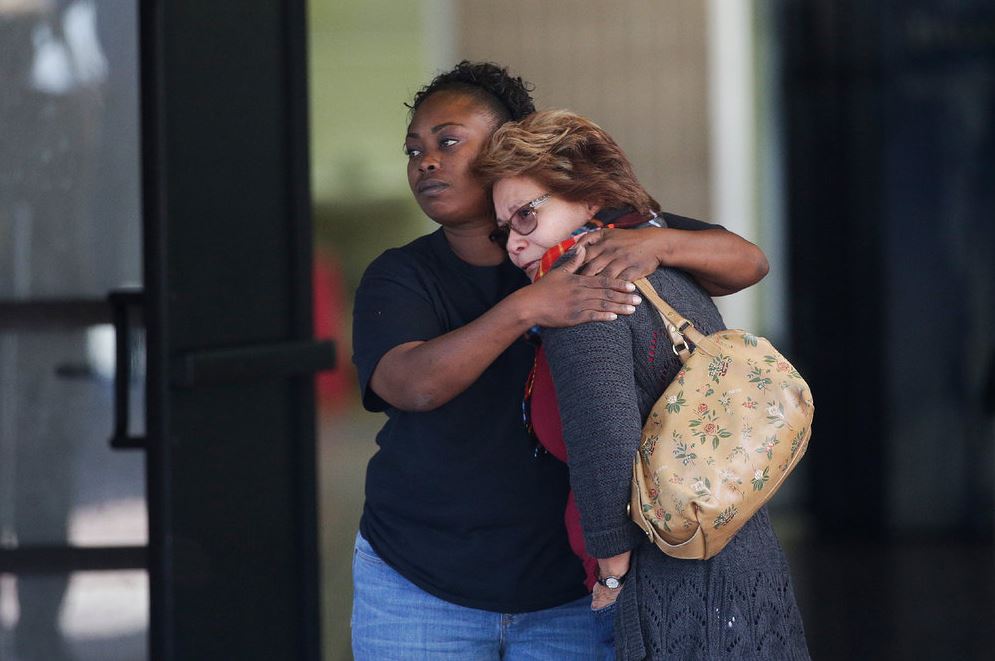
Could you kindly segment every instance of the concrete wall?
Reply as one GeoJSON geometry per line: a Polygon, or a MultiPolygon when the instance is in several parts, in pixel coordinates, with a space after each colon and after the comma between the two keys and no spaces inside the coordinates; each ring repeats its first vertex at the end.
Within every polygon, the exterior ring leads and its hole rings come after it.
{"type": "Polygon", "coordinates": [[[588,116],[608,130],[629,155],[642,182],[668,211],[704,218],[710,217],[706,4],[697,0],[606,2],[595,0],[508,0],[498,3],[485,0],[466,0],[451,3],[456,34],[455,57],[503,63],[536,85],[535,97],[539,108],[565,107],[588,116]]]}

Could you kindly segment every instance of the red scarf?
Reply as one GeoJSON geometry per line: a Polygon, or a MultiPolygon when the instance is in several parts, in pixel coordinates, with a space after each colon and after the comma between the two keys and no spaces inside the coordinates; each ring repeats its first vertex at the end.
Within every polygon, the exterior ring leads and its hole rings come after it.
{"type": "MultiPolygon", "coordinates": [[[[541,258],[539,266],[534,275],[533,282],[537,281],[545,275],[550,270],[560,257],[564,255],[576,244],[579,237],[591,230],[588,230],[579,234],[572,235],[567,239],[548,249],[541,258]]],[[[615,225],[608,225],[607,228],[613,228],[615,225]]]]}

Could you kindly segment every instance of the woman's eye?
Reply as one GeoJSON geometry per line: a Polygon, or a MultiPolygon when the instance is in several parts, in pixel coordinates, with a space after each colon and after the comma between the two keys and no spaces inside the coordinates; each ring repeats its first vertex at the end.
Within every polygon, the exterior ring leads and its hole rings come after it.
{"type": "Polygon", "coordinates": [[[403,151],[407,157],[412,158],[421,155],[421,150],[417,148],[405,146],[403,151]]]}
{"type": "Polygon", "coordinates": [[[459,142],[459,140],[455,138],[442,138],[439,143],[441,147],[449,147],[453,146],[459,142]]]}

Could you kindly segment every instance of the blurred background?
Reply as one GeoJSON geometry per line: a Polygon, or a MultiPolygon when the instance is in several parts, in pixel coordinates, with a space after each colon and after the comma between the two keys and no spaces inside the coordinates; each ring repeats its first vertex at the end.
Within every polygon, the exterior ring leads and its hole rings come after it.
{"type": "MultiPolygon", "coordinates": [[[[347,298],[367,262],[382,250],[433,229],[410,198],[399,149],[407,117],[402,103],[433,75],[462,59],[497,61],[534,83],[537,107],[565,107],[592,117],[609,131],[629,154],[643,183],[669,211],[722,224],[764,248],[771,272],[758,287],[719,301],[728,325],[757,329],[790,355],[814,389],[818,412],[807,460],[773,502],[777,530],[788,549],[814,658],[985,658],[995,642],[995,556],[992,551],[995,427],[995,3],[963,1],[826,2],[796,0],[625,2],[436,1],[399,6],[384,2],[311,2],[312,171],[317,245],[341,257],[347,298]]],[[[362,500],[363,467],[382,417],[361,412],[354,405],[323,418],[321,442],[326,644],[345,659],[348,641],[349,554],[362,500]]]]}
{"type": "MultiPolygon", "coordinates": [[[[420,0],[311,0],[306,3],[306,76],[309,128],[314,332],[336,342],[337,369],[317,377],[317,501],[324,659],[348,659],[352,545],[362,506],[364,472],[384,417],[361,410],[349,355],[352,295],[365,266],[382,251],[435,229],[409,195],[402,149],[409,99],[431,77],[462,59],[498,61],[534,84],[538,108],[567,107],[600,122],[627,151],[643,183],[668,211],[719,223],[763,247],[771,272],[760,285],[719,302],[728,324],[764,334],[788,355],[812,385],[819,413],[807,458],[770,507],[788,553],[814,659],[989,658],[995,642],[995,251],[995,3],[988,0],[632,0],[613,4],[591,0],[420,0]]],[[[143,285],[138,0],[0,0],[0,659],[144,659],[150,637],[149,580],[141,550],[149,541],[147,482],[140,453],[108,453],[116,338],[102,300],[107,291],[143,285]],[[103,548],[100,560],[52,562],[56,548],[103,548]]],[[[144,433],[145,347],[140,329],[129,350],[131,435],[144,433]]]]}

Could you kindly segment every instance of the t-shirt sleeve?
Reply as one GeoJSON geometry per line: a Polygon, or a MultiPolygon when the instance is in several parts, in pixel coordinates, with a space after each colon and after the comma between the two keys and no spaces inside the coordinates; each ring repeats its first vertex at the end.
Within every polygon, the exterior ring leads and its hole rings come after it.
{"type": "Polygon", "coordinates": [[[384,253],[369,266],[364,274],[356,293],[353,318],[353,361],[357,369],[359,384],[364,407],[371,411],[383,411],[391,406],[370,389],[370,380],[379,362],[385,354],[395,347],[408,342],[433,339],[445,332],[441,321],[427,289],[425,273],[410,256],[395,250],[384,253]]]}
{"type": "Polygon", "coordinates": [[[641,439],[642,422],[638,404],[633,362],[631,329],[621,320],[609,322],[595,322],[564,329],[546,329],[543,334],[543,343],[555,385],[567,450],[571,485],[581,518],[586,548],[594,557],[609,557],[634,548],[643,535],[627,516],[633,460],[641,439]]]}
{"type": "Polygon", "coordinates": [[[674,229],[695,231],[713,229],[725,229],[723,226],[709,223],[699,220],[670,213],[665,212],[661,214],[668,227],[674,229]]]}

